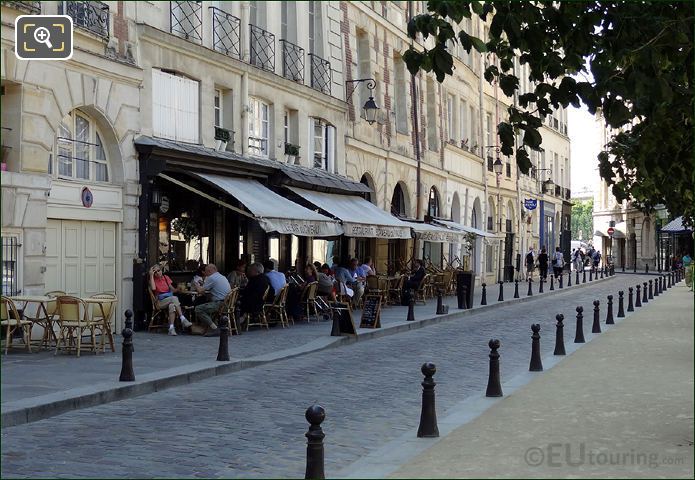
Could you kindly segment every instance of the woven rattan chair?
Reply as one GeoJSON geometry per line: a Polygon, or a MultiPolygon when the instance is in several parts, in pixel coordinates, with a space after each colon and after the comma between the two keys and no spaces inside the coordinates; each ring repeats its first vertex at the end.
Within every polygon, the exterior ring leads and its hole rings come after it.
{"type": "Polygon", "coordinates": [[[13,301],[9,297],[2,296],[0,308],[0,326],[5,327],[5,355],[7,355],[9,349],[13,344],[13,340],[14,332],[19,328],[22,332],[23,347],[31,354],[31,332],[33,324],[31,320],[22,319],[13,301]]]}

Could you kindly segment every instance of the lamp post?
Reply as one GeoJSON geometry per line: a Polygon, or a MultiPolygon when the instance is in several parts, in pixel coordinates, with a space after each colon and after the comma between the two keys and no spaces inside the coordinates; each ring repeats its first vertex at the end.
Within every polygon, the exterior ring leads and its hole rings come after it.
{"type": "MultiPolygon", "coordinates": [[[[346,88],[346,96],[345,101],[348,102],[357,87],[358,83],[366,82],[366,86],[371,92],[375,89],[376,83],[376,79],[371,78],[348,80],[345,82],[346,88]]],[[[371,126],[376,120],[377,112],[379,108],[371,94],[368,100],[364,103],[363,110],[365,119],[371,126]]]]}
{"type": "MultiPolygon", "coordinates": [[[[493,164],[493,170],[496,176],[496,183],[498,191],[497,195],[498,209],[498,232],[501,236],[502,230],[501,225],[502,227],[501,219],[502,221],[501,210],[501,178],[503,167],[503,165],[498,155],[498,157],[493,164]]],[[[498,261],[498,281],[502,280],[501,263],[501,259],[503,246],[502,241],[502,237],[500,236],[499,248],[498,261]]]]}

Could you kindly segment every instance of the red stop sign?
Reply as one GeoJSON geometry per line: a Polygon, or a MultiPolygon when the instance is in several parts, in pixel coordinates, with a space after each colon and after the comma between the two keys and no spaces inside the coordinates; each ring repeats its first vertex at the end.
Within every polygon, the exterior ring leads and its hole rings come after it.
{"type": "Polygon", "coordinates": [[[608,235],[611,236],[614,234],[615,229],[613,227],[609,227],[607,230],[608,235]]]}

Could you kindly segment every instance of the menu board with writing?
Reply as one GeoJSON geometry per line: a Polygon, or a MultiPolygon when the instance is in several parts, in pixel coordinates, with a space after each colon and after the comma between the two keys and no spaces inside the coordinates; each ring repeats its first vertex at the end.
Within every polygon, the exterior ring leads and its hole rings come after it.
{"type": "Polygon", "coordinates": [[[364,297],[360,328],[381,328],[380,321],[381,295],[368,295],[364,297]]]}

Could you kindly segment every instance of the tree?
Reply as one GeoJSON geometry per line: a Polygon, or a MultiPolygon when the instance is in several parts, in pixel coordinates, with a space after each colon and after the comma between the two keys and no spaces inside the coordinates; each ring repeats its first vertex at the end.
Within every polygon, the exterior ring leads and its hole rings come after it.
{"type": "Polygon", "coordinates": [[[544,117],[559,107],[586,105],[591,114],[601,113],[608,128],[619,131],[599,155],[599,171],[619,202],[628,199],[647,213],[659,204],[665,205],[672,215],[684,215],[686,223],[692,224],[695,208],[693,162],[693,3],[645,1],[525,2],[434,0],[428,2],[428,13],[413,17],[408,24],[408,36],[434,37],[434,46],[428,49],[410,48],[403,56],[412,74],[421,70],[434,73],[439,83],[453,73],[453,59],[447,48],[449,42],[458,42],[465,50],[493,54],[497,59],[484,72],[485,80],[498,85],[511,98],[519,88],[519,79],[514,70],[514,59],[529,66],[529,80],[535,83],[535,91],[518,95],[518,104],[508,107],[508,119],[498,125],[502,154],[515,156],[520,170],[526,174],[531,166],[527,149],[542,151],[542,138],[539,131],[544,117]],[[489,38],[478,39],[458,27],[464,19],[473,16],[489,22],[489,38]],[[515,145],[516,134],[522,134],[520,144],[515,145]]]}
{"type": "Polygon", "coordinates": [[[593,198],[586,201],[575,201],[572,207],[571,218],[571,238],[574,240],[580,240],[587,241],[592,239],[593,235],[593,198]]]}

